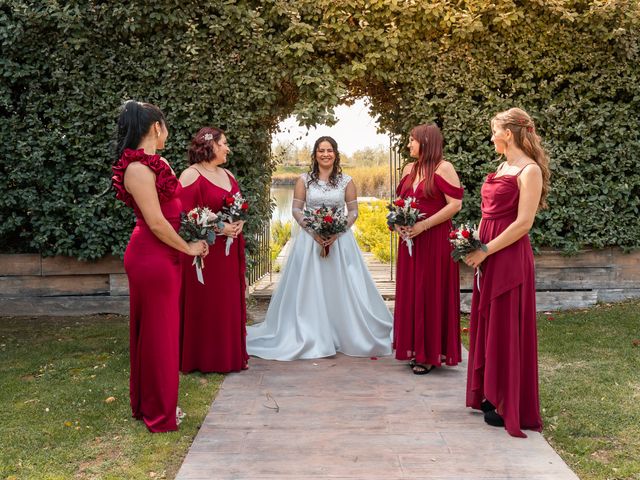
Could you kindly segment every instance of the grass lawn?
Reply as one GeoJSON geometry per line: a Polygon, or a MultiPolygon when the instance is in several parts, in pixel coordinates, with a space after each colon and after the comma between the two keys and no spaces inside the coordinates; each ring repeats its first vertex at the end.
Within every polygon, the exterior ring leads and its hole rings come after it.
{"type": "Polygon", "coordinates": [[[0,318],[0,403],[3,417],[0,423],[0,478],[5,479],[174,478],[222,380],[222,375],[181,375],[179,404],[187,414],[178,432],[150,435],[142,423],[131,418],[128,395],[128,318],[120,316],[104,315],[100,316],[61,318],[0,318]]]}
{"type": "MultiPolygon", "coordinates": [[[[627,479],[640,479],[640,300],[615,304],[606,304],[583,310],[538,315],[540,393],[545,437],[566,462],[582,480],[627,479]]],[[[468,336],[464,334],[464,339],[468,344],[468,336]]]]}
{"type": "MultiPolygon", "coordinates": [[[[149,434],[143,424],[130,418],[128,399],[128,329],[126,317],[107,315],[71,318],[0,318],[0,403],[4,417],[0,425],[0,479],[131,478],[174,478],[221,382],[223,376],[191,374],[181,377],[180,404],[188,414],[179,431],[167,434],[149,434]]],[[[541,400],[545,425],[544,435],[582,480],[609,479],[640,479],[640,300],[613,305],[602,305],[586,310],[539,315],[539,349],[541,400]]]]}

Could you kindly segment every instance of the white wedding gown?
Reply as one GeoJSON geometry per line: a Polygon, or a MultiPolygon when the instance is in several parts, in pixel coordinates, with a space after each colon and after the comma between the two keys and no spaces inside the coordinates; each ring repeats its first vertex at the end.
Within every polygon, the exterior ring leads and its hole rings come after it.
{"type": "MultiPolygon", "coordinates": [[[[342,234],[332,245],[328,257],[320,257],[320,247],[304,229],[300,229],[292,248],[278,285],[272,297],[264,322],[247,328],[247,351],[250,355],[267,359],[286,360],[320,358],[334,355],[339,352],[352,356],[382,356],[391,354],[392,328],[393,320],[368,271],[351,229],[342,234]]],[[[310,184],[306,192],[306,206],[315,209],[323,205],[345,207],[345,189],[351,178],[343,174],[335,188],[322,181],[310,184]]]]}

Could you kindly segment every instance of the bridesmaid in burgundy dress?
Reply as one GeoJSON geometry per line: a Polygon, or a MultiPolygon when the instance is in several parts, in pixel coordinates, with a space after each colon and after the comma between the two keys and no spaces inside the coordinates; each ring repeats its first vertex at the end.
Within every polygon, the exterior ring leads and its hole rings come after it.
{"type": "Polygon", "coordinates": [[[130,399],[133,417],[143,420],[150,432],[163,432],[177,430],[178,410],[177,406],[179,375],[178,371],[180,271],[179,251],[194,256],[207,254],[208,246],[204,241],[187,243],[177,233],[182,208],[178,195],[180,186],[169,164],[156,151],[162,149],[168,134],[163,113],[152,104],[127,101],[118,119],[117,142],[117,160],[114,164],[112,182],[118,198],[134,209],[137,220],[124,256],[124,265],[128,277],[130,294],[130,399]]]}
{"type": "Polygon", "coordinates": [[[466,405],[485,412],[485,421],[492,426],[504,426],[511,436],[526,437],[522,429],[541,431],[542,425],[539,402],[538,385],[535,282],[534,260],[528,233],[533,224],[537,210],[546,207],[545,200],[548,190],[550,174],[548,165],[549,161],[529,115],[521,109],[513,108],[497,115],[491,122],[492,138],[496,152],[506,157],[506,161],[499,166],[496,172],[488,175],[481,189],[482,203],[482,218],[479,231],[481,241],[487,245],[488,252],[477,250],[467,256],[464,262],[475,268],[481,268],[479,286],[474,282],[471,314],[470,339],[466,405]]]}
{"type": "MultiPolygon", "coordinates": [[[[204,285],[198,281],[191,257],[183,255],[183,303],[182,307],[180,368],[182,372],[198,371],[223,373],[247,369],[248,356],[246,350],[245,260],[245,243],[242,235],[243,221],[232,223],[226,223],[223,231],[212,246],[203,271],[204,285]],[[234,238],[229,255],[225,254],[226,237],[234,238]],[[215,264],[215,269],[207,267],[209,263],[215,264]]],[[[222,167],[230,150],[224,133],[220,129],[204,127],[195,135],[189,148],[188,155],[191,166],[182,173],[180,181],[183,186],[181,197],[185,212],[197,206],[210,208],[214,212],[219,212],[226,197],[240,191],[234,176],[222,167]]]]}
{"type": "Polygon", "coordinates": [[[398,252],[395,309],[394,314],[394,346],[397,360],[409,360],[414,374],[426,374],[443,363],[452,366],[461,362],[459,272],[458,265],[452,259],[448,235],[452,227],[451,218],[461,209],[463,190],[454,167],[442,157],[443,139],[439,128],[434,124],[425,124],[415,127],[411,132],[409,145],[410,155],[417,160],[405,166],[396,194],[400,197],[416,197],[417,208],[426,215],[412,227],[395,227],[401,236],[413,239],[412,257],[403,239],[399,241],[398,252]]]}

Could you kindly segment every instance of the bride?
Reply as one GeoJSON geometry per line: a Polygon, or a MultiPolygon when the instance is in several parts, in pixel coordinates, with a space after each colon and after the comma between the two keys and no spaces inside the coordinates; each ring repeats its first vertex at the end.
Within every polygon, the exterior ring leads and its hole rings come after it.
{"type": "Polygon", "coordinates": [[[310,173],[301,175],[296,183],[292,208],[293,217],[302,228],[297,236],[277,288],[273,295],[264,322],[247,328],[247,352],[251,355],[267,359],[286,360],[320,358],[334,355],[339,352],[352,356],[381,356],[391,354],[392,318],[368,271],[350,228],[356,220],[358,211],[356,188],[350,176],[341,173],[340,160],[336,142],[332,137],[322,136],[315,142],[310,173]],[[345,202],[347,207],[347,231],[324,239],[306,228],[303,219],[303,206],[313,209],[323,206],[344,208],[345,202]],[[321,247],[330,247],[327,257],[320,256],[321,247]]]}

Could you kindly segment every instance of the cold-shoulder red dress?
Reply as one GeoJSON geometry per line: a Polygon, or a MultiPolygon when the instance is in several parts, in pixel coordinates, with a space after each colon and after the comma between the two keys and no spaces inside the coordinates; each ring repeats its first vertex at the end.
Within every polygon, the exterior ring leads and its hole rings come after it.
{"type": "MultiPolygon", "coordinates": [[[[394,316],[394,345],[397,360],[406,360],[415,358],[417,363],[440,366],[443,361],[448,365],[457,365],[461,360],[459,266],[451,257],[452,248],[448,238],[453,223],[449,220],[428,229],[414,238],[412,257],[404,241],[400,239],[398,246],[396,293],[394,316]]],[[[429,197],[425,197],[421,181],[414,190],[409,180],[410,175],[405,176],[397,187],[396,194],[401,197],[414,196],[419,210],[430,217],[446,206],[445,194],[456,199],[463,198],[463,188],[453,186],[439,175],[435,173],[433,191],[429,197]]]]}
{"type": "Polygon", "coordinates": [[[178,195],[181,187],[170,167],[157,155],[148,155],[142,150],[126,150],[113,168],[113,184],[116,191],[116,197],[135,210],[136,224],[125,252],[124,263],[129,282],[130,302],[130,400],[133,418],[143,420],[150,432],[163,432],[177,430],[176,415],[179,380],[178,360],[179,348],[179,310],[181,271],[179,252],[158,239],[148,226],[138,206],[124,187],[124,175],[127,168],[132,162],[139,162],[150,168],[156,176],[156,188],[163,215],[177,231],[180,222],[181,202],[178,195]]]}
{"type": "MultiPolygon", "coordinates": [[[[203,271],[204,284],[200,283],[197,279],[192,257],[182,254],[183,276],[180,369],[184,373],[193,371],[222,373],[242,370],[247,368],[248,356],[246,349],[245,254],[245,242],[242,233],[232,243],[229,256],[225,255],[226,236],[218,236],[215,242],[210,248],[203,271]]],[[[182,189],[181,196],[184,209],[188,211],[198,206],[210,208],[214,212],[219,212],[226,197],[240,191],[238,184],[232,176],[228,175],[231,186],[230,192],[214,184],[201,174],[195,182],[182,189]]]]}
{"type": "MultiPolygon", "coordinates": [[[[536,315],[535,275],[533,254],[528,234],[512,244],[487,257],[482,264],[479,282],[474,282],[471,312],[469,356],[466,405],[478,410],[483,399],[489,400],[503,417],[506,429],[511,436],[526,437],[522,429],[541,431],[542,425],[539,402],[538,383],[536,315]]],[[[522,170],[518,174],[498,176],[494,173],[489,174],[481,188],[482,204],[481,241],[486,244],[505,230],[517,218],[519,197],[518,177],[522,170]]]]}

